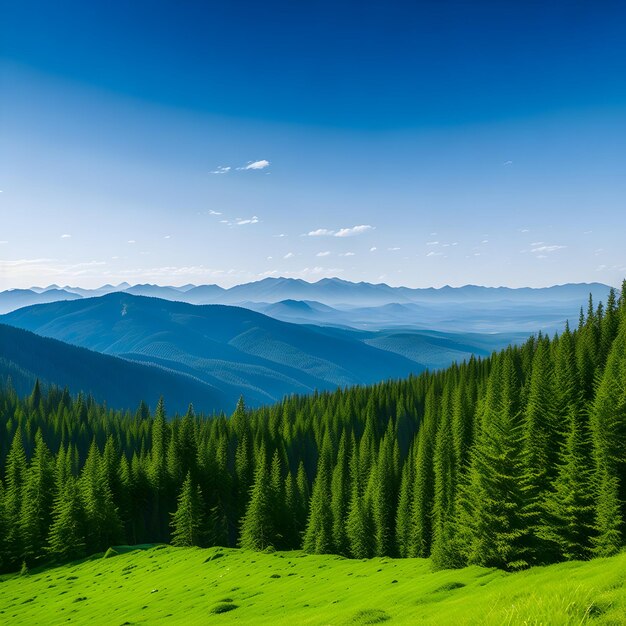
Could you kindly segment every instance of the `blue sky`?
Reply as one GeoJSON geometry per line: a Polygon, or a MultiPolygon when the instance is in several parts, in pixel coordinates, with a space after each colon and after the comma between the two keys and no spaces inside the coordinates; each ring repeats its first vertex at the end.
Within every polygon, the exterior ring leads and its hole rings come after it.
{"type": "Polygon", "coordinates": [[[618,285],[626,273],[626,12],[618,3],[440,2],[415,3],[141,2],[124,3],[32,2],[4,2],[0,45],[0,289],[53,283],[92,286],[107,282],[210,283],[228,285],[280,274],[314,280],[327,276],[419,287],[467,284],[538,286],[565,282],[600,281],[618,285]]]}

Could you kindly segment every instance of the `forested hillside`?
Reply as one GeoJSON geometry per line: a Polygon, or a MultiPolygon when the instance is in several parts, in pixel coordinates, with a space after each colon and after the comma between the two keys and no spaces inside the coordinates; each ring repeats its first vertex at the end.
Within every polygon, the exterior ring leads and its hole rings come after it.
{"type": "Polygon", "coordinates": [[[405,380],[287,399],[270,407],[247,412],[242,401],[232,417],[201,418],[190,408],[186,415],[167,421],[163,402],[152,416],[144,405],[134,413],[113,412],[84,397],[73,398],[58,389],[43,394],[38,386],[23,401],[9,388],[0,397],[3,482],[0,492],[0,553],[4,570],[46,559],[66,560],[118,544],[170,541],[176,545],[238,545],[251,549],[300,547],[311,553],[337,553],[357,558],[379,555],[430,556],[439,567],[473,564],[517,569],[536,564],[614,554],[622,547],[626,512],[626,296],[618,300],[613,291],[605,305],[590,304],[575,330],[565,329],[559,337],[538,336],[485,359],[472,359],[439,372],[422,374],[405,380]]]}

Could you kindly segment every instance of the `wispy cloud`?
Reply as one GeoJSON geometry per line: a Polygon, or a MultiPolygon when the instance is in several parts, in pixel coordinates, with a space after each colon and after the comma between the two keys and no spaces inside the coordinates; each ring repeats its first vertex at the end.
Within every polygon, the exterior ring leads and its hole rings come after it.
{"type": "Polygon", "coordinates": [[[511,166],[513,163],[513,161],[511,160],[507,160],[502,164],[505,166],[511,166]]]}
{"type": "Polygon", "coordinates": [[[551,253],[560,250],[567,248],[563,245],[539,245],[530,249],[532,253],[551,253]]]}
{"type": "Polygon", "coordinates": [[[219,175],[226,174],[233,168],[230,166],[219,166],[214,170],[210,171],[210,174],[219,175]]]}
{"type": "Polygon", "coordinates": [[[270,162],[265,159],[261,159],[263,160],[252,161],[248,163],[244,166],[236,168],[239,170],[262,170],[270,166],[270,162]]]}
{"type": "Polygon", "coordinates": [[[70,234],[62,234],[60,238],[65,239],[71,238],[73,236],[70,234]]]}
{"type": "Polygon", "coordinates": [[[338,254],[341,257],[350,257],[355,256],[355,253],[350,251],[347,252],[338,254]]]}
{"type": "Polygon", "coordinates": [[[313,231],[307,232],[307,236],[315,237],[320,236],[333,236],[335,233],[335,231],[327,229],[320,228],[313,231]]]}
{"type": "Polygon", "coordinates": [[[308,236],[328,236],[344,238],[358,235],[374,229],[374,226],[364,224],[343,228],[336,230],[321,228],[311,231],[306,234],[308,236]]]}
{"type": "Polygon", "coordinates": [[[240,218],[236,218],[234,224],[238,226],[253,224],[258,224],[259,220],[257,216],[253,216],[250,218],[244,219],[240,218]]]}
{"type": "Polygon", "coordinates": [[[222,214],[222,212],[220,212],[213,210],[209,210],[209,215],[217,216],[221,216],[222,214]]]}
{"type": "Polygon", "coordinates": [[[377,251],[377,247],[375,246],[374,246],[370,248],[370,252],[374,252],[377,251]]]}
{"type": "Polygon", "coordinates": [[[343,228],[338,231],[334,236],[339,237],[348,237],[358,235],[373,229],[374,227],[370,225],[359,225],[349,228],[343,228]]]}
{"type": "Polygon", "coordinates": [[[287,252],[289,253],[285,254],[283,258],[285,259],[289,259],[294,257],[296,255],[292,252],[287,252]]]}
{"type": "Polygon", "coordinates": [[[171,237],[171,235],[166,235],[162,238],[166,239],[170,239],[171,237]]]}
{"type": "Polygon", "coordinates": [[[136,242],[135,240],[131,239],[130,241],[129,239],[127,243],[130,244],[135,244],[136,242]]]}
{"type": "Polygon", "coordinates": [[[428,246],[434,246],[439,245],[439,241],[429,241],[425,244],[428,246]]]}
{"type": "Polygon", "coordinates": [[[400,247],[392,247],[388,248],[388,251],[399,251],[400,249],[400,247]]]}
{"type": "Polygon", "coordinates": [[[332,253],[329,251],[321,251],[316,254],[317,257],[325,257],[330,255],[332,253]]]}

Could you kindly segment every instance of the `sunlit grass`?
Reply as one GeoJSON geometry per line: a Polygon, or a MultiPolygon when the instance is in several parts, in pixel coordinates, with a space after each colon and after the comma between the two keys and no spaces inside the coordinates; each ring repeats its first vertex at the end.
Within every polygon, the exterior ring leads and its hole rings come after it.
{"type": "Polygon", "coordinates": [[[518,624],[531,625],[626,624],[626,553],[610,559],[566,563],[512,574],[477,567],[433,572],[429,560],[417,559],[396,560],[383,558],[356,561],[334,556],[315,556],[297,552],[255,553],[229,549],[178,549],[167,546],[142,546],[135,549],[115,548],[119,554],[110,558],[92,558],[83,562],[32,572],[26,576],[5,576],[0,584],[0,624],[154,624],[167,623],[303,624],[518,624]]]}

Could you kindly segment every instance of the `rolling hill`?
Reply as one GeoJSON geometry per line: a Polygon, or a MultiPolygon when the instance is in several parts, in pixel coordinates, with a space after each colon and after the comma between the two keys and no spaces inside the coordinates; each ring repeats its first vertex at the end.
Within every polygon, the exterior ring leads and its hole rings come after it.
{"type": "Polygon", "coordinates": [[[404,377],[425,369],[422,365],[399,354],[367,344],[358,333],[336,329],[332,332],[314,327],[286,323],[243,308],[216,305],[200,306],[120,293],[113,293],[97,298],[54,303],[23,308],[0,318],[2,322],[68,343],[141,363],[156,365],[194,377],[219,390],[234,403],[242,392],[249,403],[254,405],[274,401],[292,393],[309,393],[316,389],[333,389],[339,386],[373,383],[384,379],[404,377]]]}
{"type": "Polygon", "coordinates": [[[624,575],[626,554],[584,562],[569,562],[512,573],[474,566],[458,570],[434,571],[428,559],[398,559],[380,558],[356,560],[330,555],[310,555],[297,551],[268,554],[221,548],[204,549],[148,545],[116,548],[119,555],[105,559],[100,556],[54,568],[35,570],[27,576],[0,576],[0,614],[7,624],[101,623],[105,614],[110,624],[219,624],[223,623],[258,624],[363,625],[367,624],[480,625],[516,625],[545,624],[567,626],[586,624],[623,624],[626,620],[626,591],[624,575]]]}
{"type": "Polygon", "coordinates": [[[99,402],[106,401],[109,406],[121,409],[134,409],[143,400],[154,408],[159,397],[163,394],[169,412],[185,412],[190,401],[198,411],[210,412],[222,410],[230,412],[234,406],[232,399],[227,397],[219,390],[191,376],[159,367],[135,363],[113,356],[103,354],[40,336],[28,331],[0,324],[0,380],[5,381],[10,377],[15,390],[21,394],[28,394],[37,378],[44,384],[52,384],[68,388],[73,395],[82,392],[92,395],[99,402]]]}

